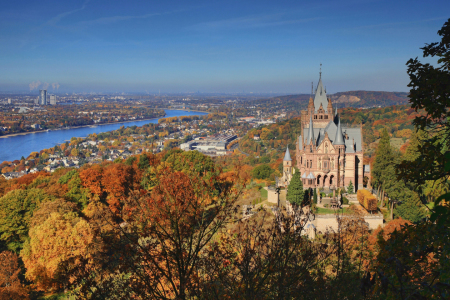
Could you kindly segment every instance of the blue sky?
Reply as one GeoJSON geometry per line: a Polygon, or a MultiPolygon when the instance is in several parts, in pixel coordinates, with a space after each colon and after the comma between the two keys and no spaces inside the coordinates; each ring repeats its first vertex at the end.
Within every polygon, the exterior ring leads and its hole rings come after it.
{"type": "Polygon", "coordinates": [[[0,1],[0,91],[29,91],[48,86],[49,92],[159,92],[244,92],[305,93],[310,91],[311,81],[318,82],[319,63],[323,63],[323,79],[328,92],[361,90],[407,91],[408,78],[405,63],[411,57],[421,56],[421,48],[426,43],[438,41],[437,32],[450,16],[450,1],[371,1],[367,0],[319,1],[264,1],[233,1],[171,1],[116,1],[112,0],[30,1],[0,1]]]}

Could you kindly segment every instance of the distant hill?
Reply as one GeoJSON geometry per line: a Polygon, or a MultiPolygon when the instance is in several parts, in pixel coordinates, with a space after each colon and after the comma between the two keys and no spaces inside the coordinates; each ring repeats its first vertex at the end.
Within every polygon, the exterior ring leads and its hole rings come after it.
{"type": "Polygon", "coordinates": [[[408,104],[409,100],[408,93],[404,92],[394,92],[372,91],[350,91],[346,92],[341,92],[333,94],[331,96],[332,101],[340,104],[344,104],[345,107],[349,106],[354,107],[366,107],[379,106],[383,107],[387,106],[408,104]]]}
{"type": "MultiPolygon", "coordinates": [[[[338,107],[353,107],[357,108],[364,107],[372,107],[379,106],[383,107],[395,105],[403,105],[409,103],[408,93],[404,92],[362,91],[349,91],[345,92],[341,92],[329,95],[334,103],[338,103],[338,107]]],[[[275,101],[279,101],[288,106],[291,104],[295,104],[298,109],[306,109],[310,95],[308,94],[299,94],[297,95],[289,95],[276,97],[267,99],[270,102],[275,101]]]]}

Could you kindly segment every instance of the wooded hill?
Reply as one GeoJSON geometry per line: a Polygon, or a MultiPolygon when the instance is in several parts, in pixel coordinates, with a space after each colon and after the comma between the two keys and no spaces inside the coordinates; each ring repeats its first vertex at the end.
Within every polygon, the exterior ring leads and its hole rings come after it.
{"type": "MultiPolygon", "coordinates": [[[[338,103],[338,107],[353,107],[357,108],[364,107],[372,107],[379,106],[383,107],[387,106],[408,104],[409,99],[408,97],[408,93],[402,92],[367,91],[348,91],[329,95],[334,103],[338,103]]],[[[259,103],[267,102],[268,104],[277,105],[298,111],[306,109],[311,94],[298,94],[296,95],[289,95],[270,98],[268,99],[258,100],[259,103]]]]}
{"type": "MultiPolygon", "coordinates": [[[[402,145],[409,139],[414,129],[412,122],[415,117],[424,113],[417,112],[408,105],[394,105],[394,106],[366,109],[350,107],[339,109],[339,113],[341,117],[341,122],[352,127],[359,127],[362,122],[363,128],[363,136],[365,155],[367,158],[371,157],[376,147],[376,143],[380,136],[382,128],[386,128],[390,136],[402,145]]],[[[268,155],[273,158],[278,157],[282,158],[286,146],[289,145],[290,149],[294,150],[297,137],[300,135],[300,120],[298,117],[278,123],[260,127],[250,130],[247,135],[240,140],[240,149],[245,152],[257,156],[261,156],[268,155]],[[261,139],[257,141],[253,139],[255,135],[259,135],[261,139]]]]}

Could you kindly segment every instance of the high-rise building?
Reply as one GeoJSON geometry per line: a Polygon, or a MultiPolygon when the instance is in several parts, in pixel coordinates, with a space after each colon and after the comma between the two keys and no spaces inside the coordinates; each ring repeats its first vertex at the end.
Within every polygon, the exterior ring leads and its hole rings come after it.
{"type": "Polygon", "coordinates": [[[40,95],[39,104],[42,105],[46,105],[47,103],[47,90],[40,90],[40,95]]]}
{"type": "Polygon", "coordinates": [[[49,95],[49,104],[52,105],[56,105],[56,95],[49,95]]]}
{"type": "Polygon", "coordinates": [[[12,104],[12,102],[10,98],[9,97],[7,103],[10,104],[12,104]]]}

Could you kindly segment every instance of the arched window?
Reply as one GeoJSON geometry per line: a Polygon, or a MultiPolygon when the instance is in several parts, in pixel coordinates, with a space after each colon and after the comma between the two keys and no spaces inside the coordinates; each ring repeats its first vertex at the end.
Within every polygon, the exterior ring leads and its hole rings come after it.
{"type": "Polygon", "coordinates": [[[325,115],[325,119],[328,119],[328,115],[325,115]]]}

